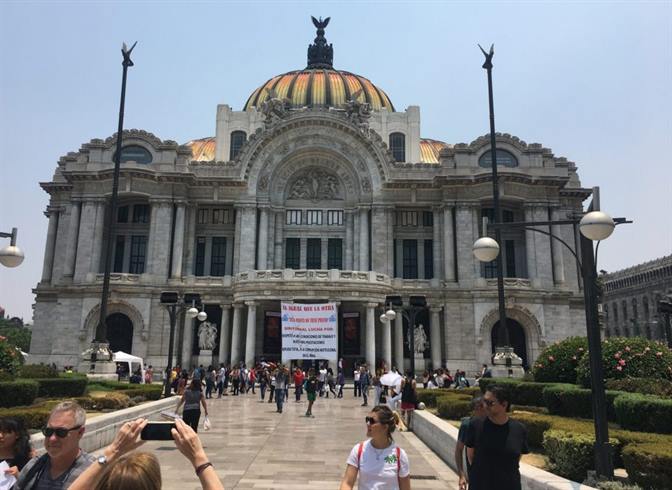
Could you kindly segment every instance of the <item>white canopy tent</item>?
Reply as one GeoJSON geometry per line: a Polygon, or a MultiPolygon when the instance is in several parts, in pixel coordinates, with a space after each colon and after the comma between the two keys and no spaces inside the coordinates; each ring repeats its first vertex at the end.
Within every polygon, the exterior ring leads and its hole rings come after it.
{"type": "Polygon", "coordinates": [[[133,374],[139,367],[141,371],[142,380],[144,381],[145,372],[144,367],[144,363],[142,358],[126,353],[122,351],[114,352],[114,361],[118,363],[122,363],[127,364],[128,368],[129,376],[133,374]]]}

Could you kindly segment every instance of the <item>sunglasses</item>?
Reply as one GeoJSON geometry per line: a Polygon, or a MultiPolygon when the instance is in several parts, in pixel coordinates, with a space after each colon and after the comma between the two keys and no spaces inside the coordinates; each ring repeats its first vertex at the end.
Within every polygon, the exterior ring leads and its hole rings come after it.
{"type": "Polygon", "coordinates": [[[367,416],[366,418],[365,416],[365,423],[368,425],[374,425],[380,422],[376,420],[372,417],[367,416]]]}
{"type": "Polygon", "coordinates": [[[67,437],[70,432],[77,430],[81,428],[81,426],[76,426],[70,429],[62,428],[54,428],[46,427],[42,429],[42,432],[46,438],[50,437],[55,434],[59,438],[63,438],[67,437]]]}
{"type": "Polygon", "coordinates": [[[486,406],[490,407],[494,405],[497,401],[495,400],[483,400],[483,402],[486,406]]]}

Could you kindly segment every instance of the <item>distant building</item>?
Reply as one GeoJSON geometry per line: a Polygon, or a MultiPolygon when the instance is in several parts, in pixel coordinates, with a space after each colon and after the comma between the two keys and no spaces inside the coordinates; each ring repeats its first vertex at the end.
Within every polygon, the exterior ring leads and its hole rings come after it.
{"type": "Polygon", "coordinates": [[[604,285],[603,310],[606,316],[606,336],[641,336],[651,339],[665,340],[663,317],[657,313],[658,302],[666,296],[672,296],[672,254],[664,257],[611,273],[607,273],[600,276],[604,285]]]}

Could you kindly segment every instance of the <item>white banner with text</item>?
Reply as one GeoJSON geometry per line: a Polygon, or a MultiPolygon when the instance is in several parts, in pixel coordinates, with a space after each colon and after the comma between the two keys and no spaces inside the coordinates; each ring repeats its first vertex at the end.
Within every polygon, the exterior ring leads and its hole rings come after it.
{"type": "Polygon", "coordinates": [[[338,336],[337,307],[335,303],[313,304],[281,303],[282,353],[282,363],[292,360],[337,360],[338,336]]]}

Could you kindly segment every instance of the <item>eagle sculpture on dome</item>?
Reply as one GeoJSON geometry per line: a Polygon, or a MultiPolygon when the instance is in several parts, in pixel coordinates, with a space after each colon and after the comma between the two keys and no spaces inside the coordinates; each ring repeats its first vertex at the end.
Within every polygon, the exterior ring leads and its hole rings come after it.
{"type": "Polygon", "coordinates": [[[314,44],[309,45],[308,50],[308,63],[307,68],[325,68],[329,69],[333,67],[333,48],[331,44],[327,44],[327,40],[324,36],[325,32],[324,30],[330,21],[330,16],[323,20],[320,16],[319,20],[312,16],[311,17],[312,21],[317,30],[317,35],[314,40],[314,44]]]}
{"type": "Polygon", "coordinates": [[[326,28],[330,20],[330,17],[325,18],[327,19],[322,20],[321,16],[318,21],[314,16],[311,16],[312,21],[315,27],[320,30],[326,28]]]}

